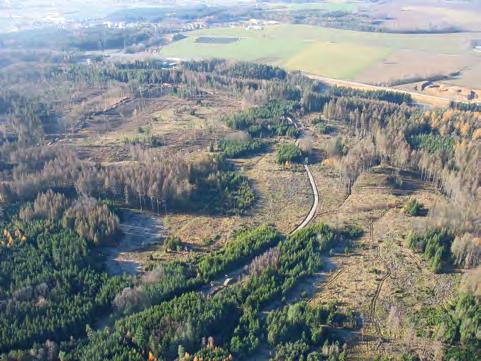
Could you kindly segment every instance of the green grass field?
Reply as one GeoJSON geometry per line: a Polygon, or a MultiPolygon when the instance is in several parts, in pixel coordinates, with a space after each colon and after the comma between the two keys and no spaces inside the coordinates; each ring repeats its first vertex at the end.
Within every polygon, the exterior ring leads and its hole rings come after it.
{"type": "Polygon", "coordinates": [[[391,52],[388,48],[380,48],[352,43],[342,43],[314,42],[286,61],[283,65],[290,70],[302,70],[309,73],[324,75],[335,78],[346,79],[353,79],[359,72],[381,60],[391,52]],[[350,61],[345,61],[347,56],[350,61]]]}
{"type": "Polygon", "coordinates": [[[220,58],[262,62],[285,67],[291,70],[300,70],[323,76],[349,80],[370,67],[381,62],[389,55],[401,50],[415,50],[428,52],[432,54],[444,54],[459,55],[467,52],[466,45],[469,41],[481,35],[476,33],[442,34],[395,34],[362,32],[327,28],[305,25],[282,24],[266,26],[261,30],[247,30],[241,27],[203,29],[187,33],[187,38],[164,47],[161,51],[162,56],[185,59],[220,58]],[[226,44],[197,43],[196,39],[201,36],[236,37],[240,40],[226,44]]]}

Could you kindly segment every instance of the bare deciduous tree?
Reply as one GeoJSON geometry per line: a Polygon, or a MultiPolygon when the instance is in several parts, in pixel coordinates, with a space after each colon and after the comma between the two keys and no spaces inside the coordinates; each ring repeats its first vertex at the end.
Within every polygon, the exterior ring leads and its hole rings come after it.
{"type": "Polygon", "coordinates": [[[455,263],[462,266],[469,268],[475,267],[481,264],[481,239],[469,233],[465,233],[464,235],[457,236],[452,243],[451,250],[455,258],[455,263]]]}
{"type": "Polygon", "coordinates": [[[478,266],[476,269],[466,272],[462,280],[461,289],[466,292],[470,293],[479,297],[481,297],[481,266],[478,266]]]}

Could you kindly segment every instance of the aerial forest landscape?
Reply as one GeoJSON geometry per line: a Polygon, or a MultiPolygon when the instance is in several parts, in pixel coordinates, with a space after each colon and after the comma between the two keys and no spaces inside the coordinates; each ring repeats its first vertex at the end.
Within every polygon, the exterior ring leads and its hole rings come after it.
{"type": "Polygon", "coordinates": [[[121,0],[0,0],[0,361],[481,361],[481,2],[472,0],[121,0]]]}

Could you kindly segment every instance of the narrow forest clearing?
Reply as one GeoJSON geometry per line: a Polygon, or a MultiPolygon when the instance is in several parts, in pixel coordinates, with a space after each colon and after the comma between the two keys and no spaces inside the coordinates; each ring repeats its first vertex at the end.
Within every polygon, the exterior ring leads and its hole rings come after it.
{"type": "Polygon", "coordinates": [[[140,272],[144,262],[141,256],[141,251],[147,248],[161,243],[162,239],[166,233],[160,217],[148,214],[124,210],[122,213],[122,220],[120,226],[122,235],[117,244],[103,249],[106,257],[105,261],[107,272],[112,275],[119,275],[123,274],[134,275],[140,272]]]}

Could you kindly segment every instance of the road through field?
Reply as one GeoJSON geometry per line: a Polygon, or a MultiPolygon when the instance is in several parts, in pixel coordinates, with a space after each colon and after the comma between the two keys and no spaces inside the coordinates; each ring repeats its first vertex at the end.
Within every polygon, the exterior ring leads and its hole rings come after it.
{"type": "Polygon", "coordinates": [[[325,77],[312,74],[308,73],[303,73],[308,77],[312,79],[319,80],[328,84],[333,85],[363,90],[373,90],[392,91],[411,95],[414,100],[419,103],[430,106],[442,106],[440,107],[448,106],[451,100],[449,98],[441,97],[413,92],[389,87],[377,86],[353,81],[343,80],[325,77]]]}

